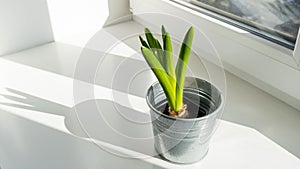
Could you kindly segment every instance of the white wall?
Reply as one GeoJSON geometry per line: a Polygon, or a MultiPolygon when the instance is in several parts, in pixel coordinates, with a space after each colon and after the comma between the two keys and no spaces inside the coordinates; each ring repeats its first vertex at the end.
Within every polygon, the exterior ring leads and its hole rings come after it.
{"type": "Polygon", "coordinates": [[[130,5],[129,0],[108,0],[109,14],[109,16],[105,24],[106,25],[110,25],[122,22],[127,20],[131,20],[132,18],[131,19],[130,5]]]}
{"type": "Polygon", "coordinates": [[[84,46],[91,37],[104,26],[124,21],[131,19],[130,15],[129,6],[129,0],[47,0],[49,8],[51,21],[53,29],[55,40],[61,42],[71,44],[78,46],[84,46]]]}
{"type": "Polygon", "coordinates": [[[51,42],[53,38],[51,27],[46,0],[0,0],[0,55],[4,55],[6,54],[15,52],[41,44],[51,42]]]}
{"type": "Polygon", "coordinates": [[[62,42],[81,46],[85,44],[97,31],[101,29],[107,18],[109,14],[108,5],[108,0],[47,0],[50,14],[51,21],[53,29],[55,40],[62,42]]]}
{"type": "Polygon", "coordinates": [[[80,46],[84,46],[91,37],[105,25],[112,24],[117,19],[121,17],[130,15],[129,8],[129,0],[0,0],[0,56],[5,54],[12,53],[29,48],[55,40],[61,42],[80,46]]]}

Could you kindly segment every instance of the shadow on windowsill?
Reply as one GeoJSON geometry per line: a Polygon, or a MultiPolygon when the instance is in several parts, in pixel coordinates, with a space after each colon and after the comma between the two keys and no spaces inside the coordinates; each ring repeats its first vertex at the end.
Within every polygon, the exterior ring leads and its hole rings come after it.
{"type": "Polygon", "coordinates": [[[78,104],[73,107],[69,107],[35,96],[9,88],[6,89],[13,95],[2,94],[3,97],[14,102],[15,103],[1,102],[0,104],[17,108],[52,114],[62,116],[64,116],[65,125],[69,132],[79,137],[86,138],[91,138],[97,141],[105,142],[111,144],[134,151],[148,155],[153,156],[156,154],[153,146],[153,140],[150,115],[128,108],[109,100],[100,99],[96,100],[89,100],[78,104]]]}

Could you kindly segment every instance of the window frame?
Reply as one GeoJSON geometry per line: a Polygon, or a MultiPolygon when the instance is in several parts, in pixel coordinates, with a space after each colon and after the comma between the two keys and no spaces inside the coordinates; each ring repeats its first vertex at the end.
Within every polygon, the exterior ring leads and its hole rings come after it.
{"type": "Polygon", "coordinates": [[[300,71],[300,28],[299,26],[298,36],[297,37],[297,41],[296,41],[293,55],[296,61],[297,65],[300,71]]]}
{"type": "MultiPolygon", "coordinates": [[[[224,66],[226,70],[249,82],[285,102],[300,110],[300,65],[300,43],[299,32],[294,51],[285,47],[250,33],[246,31],[205,14],[205,13],[194,10],[191,4],[183,1],[180,3],[176,0],[130,0],[130,7],[134,20],[142,24],[148,23],[137,15],[144,13],[162,13],[170,15],[175,15],[182,18],[187,18],[193,24],[200,27],[204,25],[199,25],[199,20],[211,29],[206,30],[201,30],[210,35],[212,33],[222,35],[222,39],[219,40],[219,43],[227,44],[228,43],[232,43],[232,45],[239,45],[239,51],[235,54],[240,57],[233,57],[226,53],[221,55],[224,66]],[[261,65],[260,69],[253,65],[261,65]],[[249,54],[246,57],[245,54],[249,54]]],[[[151,24],[156,24],[151,22],[151,24]]]]}

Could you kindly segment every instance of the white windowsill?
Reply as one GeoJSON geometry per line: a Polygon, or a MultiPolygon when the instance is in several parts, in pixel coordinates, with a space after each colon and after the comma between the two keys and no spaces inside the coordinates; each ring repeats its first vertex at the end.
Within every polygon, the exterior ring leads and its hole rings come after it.
{"type": "MultiPolygon", "coordinates": [[[[81,47],[55,42],[0,58],[0,99],[0,142],[0,156],[2,168],[37,168],[41,166],[50,168],[64,164],[64,168],[132,168],[136,166],[143,168],[221,168],[295,168],[300,167],[300,149],[299,144],[300,112],[270,95],[231,74],[226,71],[227,85],[227,97],[223,119],[211,141],[209,153],[203,161],[189,165],[180,165],[167,162],[157,157],[151,157],[154,152],[152,139],[141,141],[117,135],[107,124],[99,122],[93,115],[88,107],[84,120],[88,120],[88,128],[100,134],[94,136],[102,148],[95,146],[81,131],[71,113],[74,107],[73,92],[73,75],[77,61],[82,51],[81,47]],[[133,156],[143,156],[147,158],[132,160],[107,153],[107,149],[133,156]],[[27,157],[17,157],[18,163],[11,159],[21,153],[27,157]],[[3,105],[3,103],[11,103],[16,105],[3,105]],[[41,152],[47,152],[41,157],[41,152]]],[[[155,80],[150,71],[144,75],[145,81],[135,81],[136,91],[132,91],[131,96],[134,110],[124,112],[129,118],[133,111],[135,116],[148,121],[149,117],[148,112],[140,113],[136,110],[148,110],[143,97],[148,86],[155,80]]],[[[132,21],[105,28],[100,33],[110,38],[117,38],[123,34],[130,32],[142,31],[144,27],[132,21]]],[[[111,92],[107,82],[99,81],[95,87],[95,96],[112,118],[118,113],[111,109],[111,92]]],[[[124,133],[128,132],[137,137],[148,136],[152,133],[150,124],[140,126],[129,124],[126,120],[115,118],[117,123],[114,127],[124,133]]],[[[107,59],[113,63],[109,68],[119,64],[136,49],[131,48],[125,43],[116,47],[107,59]]],[[[137,70],[145,65],[144,59],[136,58],[129,62],[123,62],[129,71],[122,74],[126,78],[132,70],[137,70]]],[[[122,96],[124,91],[122,84],[115,86],[119,90],[117,94],[122,96]]],[[[116,101],[123,110],[128,110],[121,100],[116,101]]],[[[133,46],[139,43],[136,37],[136,41],[132,40],[133,46]]],[[[85,82],[79,82],[83,85],[92,85],[85,82]]],[[[113,73],[107,70],[106,74],[113,73]]],[[[86,98],[87,104],[90,98],[86,98]]],[[[99,56],[102,52],[98,51],[99,56]]]]}

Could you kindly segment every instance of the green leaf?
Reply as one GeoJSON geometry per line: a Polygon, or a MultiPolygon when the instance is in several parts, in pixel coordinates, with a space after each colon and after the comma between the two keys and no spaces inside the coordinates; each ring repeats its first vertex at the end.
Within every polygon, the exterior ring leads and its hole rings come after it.
{"type": "Polygon", "coordinates": [[[143,38],[144,37],[140,36],[139,37],[141,43],[144,47],[149,48],[148,44],[147,43],[143,38]]]}
{"type": "Polygon", "coordinates": [[[143,46],[142,45],[141,50],[145,59],[157,78],[163,89],[168,101],[169,106],[174,110],[175,106],[175,100],[176,95],[174,85],[171,83],[174,82],[174,79],[167,74],[162,66],[151,50],[143,46]]]}
{"type": "Polygon", "coordinates": [[[148,28],[145,28],[145,32],[146,38],[148,42],[149,46],[156,57],[157,57],[159,61],[163,66],[162,54],[163,56],[162,48],[158,40],[156,39],[148,28]]]}
{"type": "Polygon", "coordinates": [[[162,25],[161,31],[162,33],[162,39],[164,40],[167,32],[164,26],[162,25]]]}
{"type": "Polygon", "coordinates": [[[163,63],[165,64],[164,66],[166,71],[169,75],[175,79],[176,79],[175,73],[174,64],[172,53],[172,45],[169,33],[165,32],[165,30],[161,32],[166,34],[164,35],[163,36],[163,44],[164,48],[163,63]]]}
{"type": "Polygon", "coordinates": [[[162,32],[163,48],[157,39],[153,35],[148,28],[145,28],[145,33],[147,42],[140,36],[140,40],[142,44],[141,50],[145,59],[157,78],[163,89],[168,101],[168,103],[171,109],[177,112],[182,108],[183,104],[183,90],[185,78],[186,70],[191,49],[192,41],[193,41],[194,31],[193,27],[190,28],[186,34],[181,47],[178,61],[174,70],[174,63],[172,53],[172,48],[171,39],[169,34],[162,25],[162,32]]]}
{"type": "Polygon", "coordinates": [[[175,71],[176,75],[176,82],[177,80],[176,87],[176,96],[175,111],[179,111],[182,108],[183,104],[183,91],[185,78],[187,65],[188,65],[188,61],[190,54],[192,44],[194,33],[194,29],[195,28],[191,27],[186,34],[182,44],[179,56],[176,67],[175,71]]]}
{"type": "MultiPolygon", "coordinates": [[[[174,64],[172,53],[172,46],[171,39],[169,34],[164,27],[165,26],[162,26],[162,30],[163,46],[163,61],[164,67],[167,73],[171,78],[171,83],[175,92],[176,92],[176,77],[175,73],[174,64]]],[[[175,99],[176,101],[176,98],[175,99]]]]}

